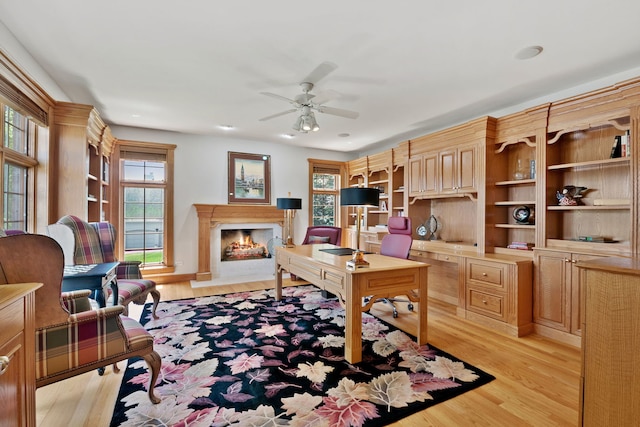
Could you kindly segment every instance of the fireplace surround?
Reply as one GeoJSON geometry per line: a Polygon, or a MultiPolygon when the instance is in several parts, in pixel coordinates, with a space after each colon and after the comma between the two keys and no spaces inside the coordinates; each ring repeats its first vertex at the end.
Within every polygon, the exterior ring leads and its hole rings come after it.
{"type": "Polygon", "coordinates": [[[284,216],[282,211],[271,205],[244,205],[194,204],[198,217],[198,270],[196,274],[196,281],[210,281],[214,276],[215,271],[212,271],[211,256],[211,229],[221,224],[266,223],[273,223],[284,227],[284,216]]]}

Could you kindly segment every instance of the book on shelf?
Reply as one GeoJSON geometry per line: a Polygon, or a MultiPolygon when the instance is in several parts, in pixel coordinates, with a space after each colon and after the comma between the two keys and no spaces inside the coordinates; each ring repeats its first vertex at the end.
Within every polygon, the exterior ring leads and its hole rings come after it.
{"type": "Polygon", "coordinates": [[[532,249],[534,245],[533,243],[521,242],[514,242],[516,241],[513,242],[506,247],[510,249],[526,250],[530,250],[532,249]]]}
{"type": "Polygon", "coordinates": [[[610,156],[610,158],[617,158],[621,157],[622,147],[622,138],[619,134],[614,137],[614,142],[612,148],[610,156]]]}
{"type": "Polygon", "coordinates": [[[592,242],[600,243],[604,243],[605,242],[605,238],[601,236],[579,236],[579,241],[592,242]]]}

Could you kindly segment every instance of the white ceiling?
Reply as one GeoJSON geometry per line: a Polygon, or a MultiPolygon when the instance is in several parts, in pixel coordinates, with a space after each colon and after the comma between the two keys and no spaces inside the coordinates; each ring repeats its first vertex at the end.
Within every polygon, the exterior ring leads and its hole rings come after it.
{"type": "Polygon", "coordinates": [[[289,144],[341,151],[358,151],[372,144],[397,142],[462,122],[640,66],[640,0],[533,0],[437,0],[326,0],[322,2],[218,0],[96,0],[4,0],[0,2],[0,19],[73,102],[95,105],[106,123],[289,144]],[[258,119],[292,108],[287,102],[259,94],[268,91],[291,99],[302,92],[299,83],[325,60],[338,67],[318,82],[312,93],[339,93],[327,106],[360,112],[357,120],[316,113],[320,131],[301,135],[291,129],[297,115],[291,113],[264,122],[258,119]],[[545,47],[541,55],[525,61],[513,58],[517,51],[532,44],[545,47]],[[218,125],[233,125],[233,130],[221,130],[218,125]],[[294,139],[285,139],[282,134],[294,134],[294,139]]]}

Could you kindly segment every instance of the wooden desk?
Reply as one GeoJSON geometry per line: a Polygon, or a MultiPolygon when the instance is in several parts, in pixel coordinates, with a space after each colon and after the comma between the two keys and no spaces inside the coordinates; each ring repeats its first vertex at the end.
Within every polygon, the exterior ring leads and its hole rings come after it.
{"type": "Polygon", "coordinates": [[[62,284],[62,291],[66,292],[71,291],[87,289],[92,291],[95,299],[100,307],[106,307],[105,287],[110,285],[113,295],[113,305],[118,305],[118,287],[116,277],[118,262],[109,262],[107,263],[65,266],[62,284]]]}
{"type": "Polygon", "coordinates": [[[417,343],[422,345],[427,343],[427,290],[428,264],[374,254],[366,255],[365,259],[370,263],[370,267],[351,271],[346,269],[345,264],[352,257],[333,255],[319,250],[338,247],[330,244],[299,245],[292,248],[276,247],[276,299],[280,300],[282,293],[282,271],[285,270],[302,278],[321,288],[338,296],[344,304],[346,313],[345,324],[345,357],[348,362],[356,363],[362,360],[362,311],[367,311],[371,304],[363,307],[363,297],[372,296],[372,302],[379,298],[388,298],[407,294],[418,303],[417,343]],[[411,292],[418,288],[418,295],[413,297],[411,292]]]}

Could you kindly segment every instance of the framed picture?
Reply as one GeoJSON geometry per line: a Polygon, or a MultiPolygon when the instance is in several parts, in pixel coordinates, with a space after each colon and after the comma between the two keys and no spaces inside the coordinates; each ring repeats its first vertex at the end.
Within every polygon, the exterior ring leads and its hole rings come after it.
{"type": "Polygon", "coordinates": [[[271,200],[270,195],[270,156],[268,155],[233,152],[228,152],[228,203],[253,204],[270,204],[271,200]]]}

